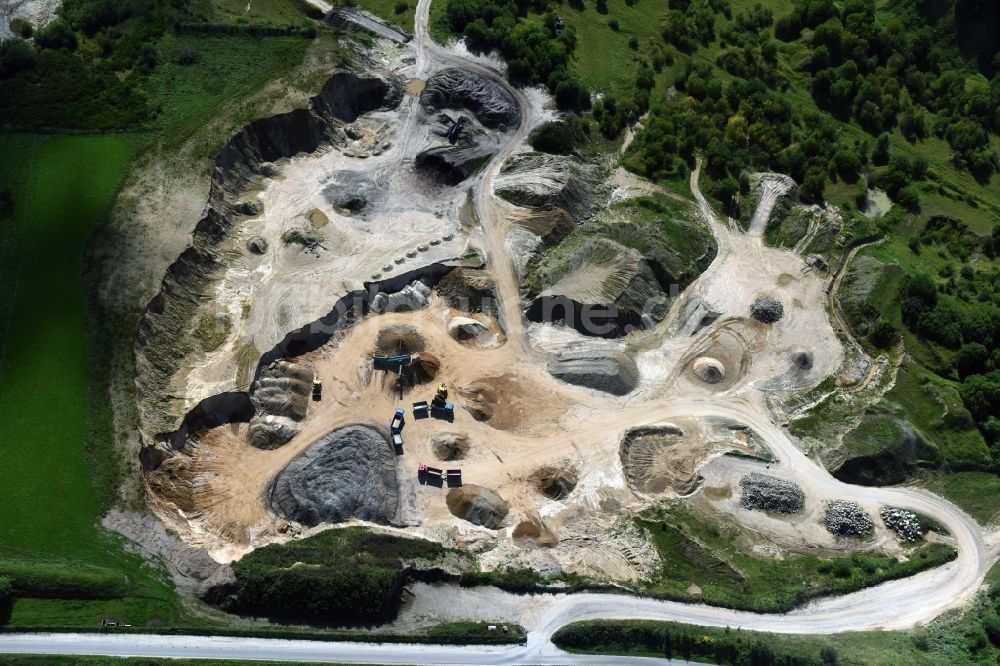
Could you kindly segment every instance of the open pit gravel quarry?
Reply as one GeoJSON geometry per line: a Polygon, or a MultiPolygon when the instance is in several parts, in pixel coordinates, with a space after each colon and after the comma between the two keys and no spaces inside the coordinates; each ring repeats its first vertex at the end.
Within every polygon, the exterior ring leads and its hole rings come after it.
{"type": "MultiPolygon", "coordinates": [[[[705,271],[673,303],[662,318],[622,339],[596,339],[550,323],[526,322],[519,281],[524,259],[512,237],[538,232],[539,213],[499,198],[498,187],[538,188],[566,173],[512,170],[530,129],[547,117],[541,93],[512,88],[492,62],[435,44],[428,35],[429,0],[419,1],[413,40],[382,39],[372,49],[374,77],[341,80],[354,97],[326,91],[300,119],[316,132],[288,129],[282,141],[304,140],[308,147],[270,163],[263,139],[232,159],[258,159],[236,187],[223,182],[210,206],[255,222],[231,224],[217,248],[239,258],[214,268],[207,292],[234,331],[226,343],[156,381],[139,378],[151,399],[139,407],[148,434],[158,435],[142,457],[152,508],[186,541],[225,563],[263,544],[295,538],[336,522],[354,521],[475,550],[484,565],[563,569],[620,581],[635,581],[656,568],[658,555],[640,535],[615,525],[619,518],[667,497],[687,497],[713,487],[710,507],[778,544],[838,548],[838,538],[822,524],[832,502],[850,500],[844,530],[867,530],[879,544],[894,538],[878,516],[887,507],[924,514],[944,525],[959,556],[936,569],[774,616],[615,594],[512,595],[495,589],[440,588],[417,582],[404,614],[518,622],[530,631],[526,645],[500,648],[378,645],[213,637],[78,635],[1,635],[0,652],[387,663],[606,664],[609,658],[566,655],[548,640],[558,627],[583,619],[654,619],[793,634],[912,628],[970,600],[1000,552],[1000,541],[951,504],[921,489],[846,486],[801,451],[776,421],[771,400],[811,390],[840,368],[846,355],[827,312],[829,277],[808,269],[803,256],[765,246],[761,234],[775,203],[792,184],[765,176],[749,232],[717,217],[698,189],[698,170],[690,178],[698,210],[719,248],[705,271]],[[440,381],[448,384],[454,419],[413,419],[409,403],[431,398],[440,381]],[[418,463],[461,469],[464,485],[456,489],[419,481],[418,463]],[[406,407],[404,456],[390,450],[388,420],[397,406],[406,407]],[[412,358],[405,374],[373,369],[373,355],[412,358]],[[460,114],[467,141],[451,146],[443,137],[460,114]],[[770,464],[721,454],[734,450],[771,456],[770,464]],[[252,374],[238,370],[248,356],[263,357],[252,374]],[[354,298],[365,302],[359,315],[345,314],[354,298]],[[322,383],[322,400],[311,400],[313,378],[322,383]],[[741,507],[741,482],[755,493],[741,507]],[[330,126],[340,138],[324,144],[330,126]]],[[[174,271],[139,337],[150,341],[189,273],[174,271]]],[[[563,293],[590,293],[610,278],[595,267],[581,271],[563,293]]],[[[156,364],[137,349],[140,373],[156,364]]],[[[616,664],[658,662],[615,657],[616,664]]]]}

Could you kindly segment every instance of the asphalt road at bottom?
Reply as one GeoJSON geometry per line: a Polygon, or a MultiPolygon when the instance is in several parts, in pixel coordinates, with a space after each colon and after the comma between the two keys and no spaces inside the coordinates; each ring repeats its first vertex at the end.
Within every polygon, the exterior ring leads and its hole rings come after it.
{"type": "Polygon", "coordinates": [[[652,658],[568,654],[550,645],[480,646],[448,646],[359,643],[227,637],[83,634],[0,634],[0,654],[94,655],[120,657],[204,659],[226,659],[244,661],[291,661],[307,663],[378,664],[477,664],[489,665],[524,664],[555,665],[586,664],[661,665],[675,662],[652,658]]]}

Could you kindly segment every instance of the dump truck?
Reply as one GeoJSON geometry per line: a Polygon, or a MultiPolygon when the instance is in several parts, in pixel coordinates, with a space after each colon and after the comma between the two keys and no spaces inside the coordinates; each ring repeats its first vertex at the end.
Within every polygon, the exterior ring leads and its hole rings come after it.
{"type": "Polygon", "coordinates": [[[437,418],[449,421],[453,421],[454,417],[454,407],[453,403],[445,403],[442,405],[432,404],[431,409],[431,415],[437,418]]]}
{"type": "Polygon", "coordinates": [[[439,479],[444,476],[443,470],[437,468],[431,467],[425,464],[420,464],[418,467],[418,475],[434,477],[439,479]]]}
{"type": "Polygon", "coordinates": [[[396,434],[400,433],[404,424],[405,410],[402,408],[396,408],[394,414],[390,427],[391,433],[396,434]]]}
{"type": "Polygon", "coordinates": [[[313,381],[312,390],[312,401],[320,401],[322,398],[322,380],[318,377],[314,377],[313,381]]]}

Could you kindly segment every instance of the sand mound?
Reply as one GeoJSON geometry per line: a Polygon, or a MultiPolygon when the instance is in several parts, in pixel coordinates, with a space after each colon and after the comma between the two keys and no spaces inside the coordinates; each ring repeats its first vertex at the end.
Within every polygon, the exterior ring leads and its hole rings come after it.
{"type": "Polygon", "coordinates": [[[298,423],[304,419],[307,413],[312,386],[313,371],[305,366],[280,360],[263,369],[254,385],[251,397],[256,413],[249,423],[249,440],[252,446],[263,449],[274,449],[284,444],[292,438],[298,430],[298,423]]]}
{"type": "Polygon", "coordinates": [[[494,280],[487,270],[460,267],[452,270],[436,284],[435,289],[450,307],[463,312],[472,313],[483,313],[496,316],[496,297],[494,287],[494,280]]]}
{"type": "Polygon", "coordinates": [[[456,316],[448,320],[446,327],[450,337],[465,345],[485,349],[494,348],[503,343],[503,336],[479,320],[468,317],[456,316]]]}
{"type": "Polygon", "coordinates": [[[394,455],[387,440],[376,430],[361,426],[350,426],[329,433],[277,475],[268,494],[269,505],[279,514],[308,526],[324,523],[338,523],[354,518],[385,524],[390,522],[397,512],[398,494],[394,455]]]}
{"type": "Polygon", "coordinates": [[[465,401],[461,406],[475,419],[499,430],[519,432],[529,430],[538,425],[547,425],[555,422],[557,413],[561,413],[567,407],[558,403],[552,393],[523,376],[509,373],[501,375],[483,378],[457,388],[457,393],[465,401]]]}
{"type": "Polygon", "coordinates": [[[470,447],[467,433],[445,432],[443,433],[437,433],[430,437],[429,442],[435,456],[440,460],[450,461],[464,459],[468,452],[470,447]]]}
{"type": "Polygon", "coordinates": [[[718,383],[725,378],[725,367],[716,359],[709,357],[698,357],[693,364],[692,369],[696,377],[707,383],[714,384],[718,383]]]}
{"type": "Polygon", "coordinates": [[[415,327],[408,325],[394,325],[380,330],[376,340],[375,355],[394,355],[411,354],[424,351],[426,344],[424,338],[415,327]]]}
{"type": "Polygon", "coordinates": [[[509,504],[494,491],[489,488],[472,484],[466,484],[459,488],[453,488],[448,492],[446,500],[447,505],[452,514],[471,523],[493,529],[497,529],[501,526],[509,511],[509,504]]]}
{"type": "Polygon", "coordinates": [[[697,488],[698,479],[688,465],[679,465],[677,457],[682,447],[677,446],[684,441],[684,431],[674,425],[666,424],[657,426],[647,426],[635,428],[625,433],[620,449],[620,456],[629,486],[635,491],[643,493],[658,494],[672,491],[680,495],[688,494],[697,488]]]}
{"type": "Polygon", "coordinates": [[[577,477],[574,471],[556,466],[545,466],[535,471],[528,479],[529,483],[541,494],[553,500],[563,500],[575,489],[577,482],[577,477]]]}
{"type": "Polygon", "coordinates": [[[556,546],[559,542],[558,538],[553,531],[537,513],[532,512],[528,517],[517,524],[512,532],[512,539],[523,541],[528,543],[523,545],[529,545],[532,543],[537,546],[549,548],[556,546]]]}
{"type": "Polygon", "coordinates": [[[713,391],[724,391],[736,385],[745,375],[750,366],[751,358],[749,351],[750,343],[745,333],[748,327],[747,321],[743,319],[731,319],[716,324],[704,338],[704,342],[698,345],[686,358],[682,366],[687,377],[695,384],[713,391]]]}

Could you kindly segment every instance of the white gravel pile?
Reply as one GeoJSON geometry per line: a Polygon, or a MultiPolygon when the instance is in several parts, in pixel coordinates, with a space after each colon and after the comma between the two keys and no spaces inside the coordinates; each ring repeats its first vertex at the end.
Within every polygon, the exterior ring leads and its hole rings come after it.
{"type": "Polygon", "coordinates": [[[880,510],[880,515],[884,524],[901,538],[907,541],[913,542],[918,541],[924,536],[924,531],[917,515],[911,512],[905,510],[887,507],[880,510]]]}

